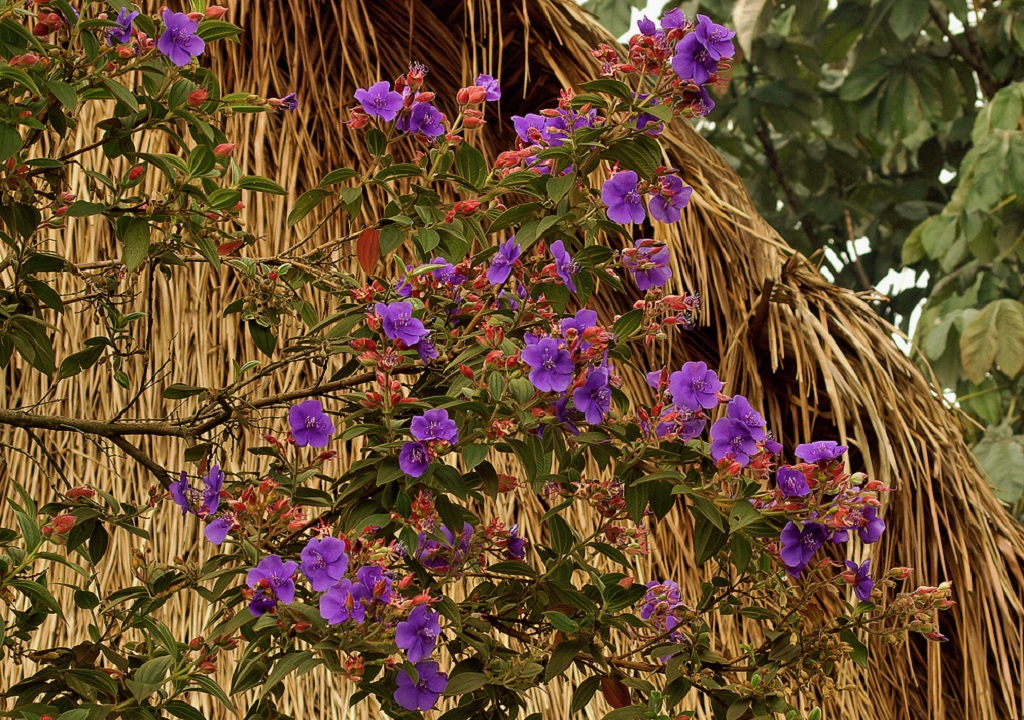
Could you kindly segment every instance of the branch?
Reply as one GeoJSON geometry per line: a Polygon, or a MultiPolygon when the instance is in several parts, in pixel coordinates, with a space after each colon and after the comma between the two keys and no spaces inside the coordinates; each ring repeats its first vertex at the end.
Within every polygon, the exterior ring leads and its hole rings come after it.
{"type": "Polygon", "coordinates": [[[111,443],[118,447],[133,459],[149,471],[166,490],[169,486],[174,476],[171,472],[159,465],[137,447],[122,437],[116,436],[110,438],[111,443]]]}
{"type": "Polygon", "coordinates": [[[986,64],[971,30],[966,24],[964,34],[971,47],[964,46],[952,33],[948,23],[948,18],[938,11],[933,5],[929,4],[929,15],[947,39],[952,49],[977,75],[983,93],[986,99],[991,99],[1000,88],[1000,84],[993,79],[989,68],[986,64]]]}
{"type": "Polygon", "coordinates": [[[762,118],[758,117],[755,121],[756,133],[763,147],[768,164],[785,195],[788,203],[798,217],[801,227],[811,243],[812,247],[816,249],[822,246],[814,228],[806,219],[802,204],[793,189],[783,171],[767,124],[762,118]]]}

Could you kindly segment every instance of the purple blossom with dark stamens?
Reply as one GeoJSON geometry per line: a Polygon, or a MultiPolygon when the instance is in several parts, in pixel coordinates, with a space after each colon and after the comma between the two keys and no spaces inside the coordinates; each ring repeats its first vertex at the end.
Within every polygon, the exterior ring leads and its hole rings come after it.
{"type": "Polygon", "coordinates": [[[645,15],[642,19],[637,22],[637,26],[640,33],[645,36],[651,36],[655,35],[657,28],[656,24],[645,15]]]}
{"type": "Polygon", "coordinates": [[[569,398],[565,397],[555,403],[553,407],[556,420],[567,428],[571,434],[575,436],[581,434],[577,423],[583,420],[582,414],[574,408],[569,407],[569,398]]]}
{"type": "Polygon", "coordinates": [[[430,462],[430,457],[424,444],[419,442],[405,442],[402,447],[399,454],[399,465],[401,470],[408,475],[415,478],[421,477],[425,473],[429,466],[430,462]]]}
{"type": "Polygon", "coordinates": [[[530,113],[524,116],[512,116],[513,127],[519,139],[525,143],[535,144],[541,140],[546,139],[549,123],[549,119],[545,116],[533,113],[530,113]]]}
{"type": "Polygon", "coordinates": [[[498,252],[493,255],[490,262],[490,266],[486,274],[488,282],[493,285],[501,285],[508,279],[513,267],[521,255],[521,249],[513,236],[503,243],[499,245],[498,252]]]}
{"type": "Polygon", "coordinates": [[[324,412],[320,401],[316,399],[310,399],[292,406],[289,410],[289,422],[294,440],[298,447],[310,446],[314,448],[323,448],[328,445],[330,437],[335,431],[333,423],[328,415],[324,412]]]}
{"type": "Polygon", "coordinates": [[[824,526],[817,523],[805,523],[802,530],[791,520],[783,530],[780,536],[781,543],[780,558],[787,568],[787,572],[794,577],[798,577],[814,555],[823,545],[828,538],[828,531],[824,526]]]}
{"type": "Polygon", "coordinates": [[[574,329],[580,338],[588,329],[597,325],[598,315],[596,311],[585,309],[581,309],[571,318],[563,318],[560,323],[562,333],[564,338],[568,339],[569,331],[574,329]]]}
{"type": "Polygon", "coordinates": [[[413,418],[410,424],[410,430],[413,437],[420,441],[441,440],[454,444],[458,443],[459,435],[458,428],[455,422],[449,418],[447,410],[443,409],[434,409],[426,411],[421,415],[413,418]]]}
{"type": "Polygon", "coordinates": [[[371,599],[376,602],[386,604],[392,602],[392,578],[383,568],[377,565],[363,565],[356,573],[357,580],[369,590],[371,599]]]}
{"type": "Polygon", "coordinates": [[[834,441],[817,441],[815,442],[798,445],[794,452],[797,457],[809,463],[826,462],[837,459],[843,455],[848,450],[848,446],[844,445],[839,445],[834,441]]]}
{"type": "Polygon", "coordinates": [[[667,246],[664,242],[638,238],[635,242],[635,248],[623,251],[623,264],[632,275],[639,289],[645,292],[653,288],[664,286],[672,276],[672,270],[668,265],[670,261],[670,254],[667,246]]]}
{"type": "Polygon", "coordinates": [[[425,102],[418,102],[413,104],[412,108],[408,117],[408,127],[404,128],[409,132],[421,134],[431,138],[444,134],[443,116],[439,110],[429,103],[425,102]]]}
{"type": "Polygon", "coordinates": [[[327,591],[320,599],[320,615],[331,625],[339,624],[354,619],[358,624],[362,624],[366,617],[366,608],[364,601],[371,600],[371,591],[361,583],[352,581],[348,579],[343,579],[331,587],[327,591]]]}
{"type": "Polygon", "coordinates": [[[518,524],[513,524],[509,529],[509,537],[505,548],[507,557],[516,560],[523,560],[525,557],[525,539],[518,534],[520,529],[518,524]]]}
{"type": "Polygon", "coordinates": [[[705,87],[701,86],[694,92],[685,92],[684,97],[689,103],[690,110],[695,116],[702,117],[708,115],[715,108],[715,103],[705,87]]]}
{"type": "Polygon", "coordinates": [[[435,345],[427,338],[423,338],[415,345],[415,349],[420,360],[425,363],[438,357],[439,353],[435,345]]]}
{"type": "MultiPolygon", "coordinates": [[[[295,587],[293,576],[298,568],[298,564],[292,561],[285,562],[277,555],[269,555],[261,560],[255,568],[250,569],[247,575],[247,583],[257,594],[284,604],[289,604],[294,601],[295,593],[295,587]]],[[[266,601],[261,599],[258,603],[255,596],[250,603],[250,610],[253,615],[261,615],[267,612],[266,601]]]]}
{"type": "Polygon", "coordinates": [[[218,465],[213,465],[204,479],[204,490],[195,489],[189,484],[187,474],[182,471],[178,480],[171,483],[169,487],[173,501],[181,507],[183,515],[188,513],[206,516],[214,514],[218,508],[219,504],[220,494],[225,476],[218,465]]]}
{"type": "Polygon", "coordinates": [[[250,612],[253,616],[259,617],[273,610],[276,606],[277,600],[265,591],[261,589],[254,594],[248,605],[250,612]]]}
{"type": "Polygon", "coordinates": [[[561,392],[566,390],[572,382],[572,377],[575,367],[570,353],[560,346],[559,341],[553,338],[543,338],[534,343],[527,346],[521,353],[521,358],[531,369],[529,380],[540,392],[561,392]]]}
{"type": "Polygon", "coordinates": [[[486,91],[485,101],[489,102],[495,102],[501,98],[501,90],[499,82],[495,78],[490,75],[485,74],[481,74],[476,77],[474,83],[476,86],[484,88],[486,91]]]}
{"type": "MultiPolygon", "coordinates": [[[[584,115],[574,110],[560,108],[556,116],[548,119],[546,136],[549,146],[556,147],[563,145],[565,139],[574,131],[586,128],[592,128],[598,112],[594,109],[584,115]]],[[[571,172],[571,167],[562,173],[571,172]]]]}
{"type": "Polygon", "coordinates": [[[696,412],[702,409],[711,409],[717,406],[719,401],[717,395],[722,389],[723,385],[714,371],[709,369],[704,362],[691,362],[684,363],[682,370],[672,373],[669,379],[668,392],[674,404],[691,412],[696,412]]]}
{"type": "Polygon", "coordinates": [[[868,507],[861,513],[864,520],[864,525],[857,529],[858,534],[862,542],[869,544],[877,542],[880,538],[886,527],[885,522],[877,516],[877,509],[874,507],[868,507]]]}
{"type": "Polygon", "coordinates": [[[742,422],[726,417],[722,417],[712,425],[710,433],[711,443],[710,448],[712,457],[716,462],[731,455],[733,459],[742,466],[749,464],[751,457],[757,453],[757,442],[751,437],[748,426],[742,422]]]}
{"type": "Polygon", "coordinates": [[[133,29],[133,21],[140,13],[136,11],[129,12],[126,7],[121,7],[115,20],[117,27],[112,27],[107,29],[107,41],[108,45],[113,46],[116,44],[127,44],[131,41],[133,29]]]}
{"type": "Polygon", "coordinates": [[[870,602],[875,583],[869,575],[870,569],[870,558],[859,565],[852,561],[846,561],[847,572],[843,573],[854,586],[855,594],[858,599],[864,602],[870,602]]]}
{"type": "Polygon", "coordinates": [[[721,25],[712,22],[706,15],[697,15],[698,22],[693,33],[707,50],[711,58],[717,61],[723,58],[731,58],[735,52],[734,44],[731,40],[737,33],[721,25]]]}
{"type": "Polygon", "coordinates": [[[643,222],[646,217],[646,211],[644,207],[642,198],[638,190],[638,176],[636,172],[629,170],[617,173],[611,178],[605,181],[602,186],[602,200],[607,207],[606,213],[609,219],[620,224],[637,223],[643,222]]]}
{"type": "Polygon", "coordinates": [[[164,10],[162,16],[166,28],[157,42],[157,47],[160,52],[169,58],[174,65],[181,67],[188,65],[194,57],[200,56],[205,48],[205,41],[196,34],[198,23],[192,20],[185,13],[175,13],[169,10],[164,10]]]}
{"type": "Polygon", "coordinates": [[[660,192],[654,195],[649,202],[650,213],[653,218],[664,223],[676,223],[681,217],[681,209],[685,208],[688,203],[693,191],[692,187],[684,186],[681,179],[673,174],[660,178],[660,192]]]}
{"type": "Polygon", "coordinates": [[[707,418],[690,418],[683,421],[681,427],[678,431],[679,438],[685,442],[696,438],[702,435],[707,424],[707,418]]]}
{"type": "Polygon", "coordinates": [[[684,37],[675,47],[675,54],[672,58],[671,62],[674,72],[683,80],[689,80],[699,86],[707,82],[713,73],[717,72],[718,61],[712,58],[706,47],[702,44],[693,32],[684,37]]]}
{"type": "Polygon", "coordinates": [[[679,29],[682,27],[685,22],[685,16],[679,8],[675,8],[666,13],[661,19],[661,25],[664,30],[679,29]]]}
{"type": "Polygon", "coordinates": [[[798,497],[804,497],[810,493],[810,488],[803,473],[789,466],[782,466],[777,470],[776,482],[779,489],[784,496],[789,498],[798,497]]]}
{"type": "Polygon", "coordinates": [[[764,418],[750,406],[749,402],[745,397],[737,395],[732,398],[727,407],[727,417],[742,423],[746,426],[751,437],[756,441],[760,442],[766,437],[765,424],[764,418]]]}
{"type": "Polygon", "coordinates": [[[420,662],[431,655],[435,647],[440,630],[439,614],[431,611],[423,604],[413,609],[406,620],[399,622],[396,627],[395,641],[398,648],[405,651],[409,662],[415,664],[420,662]]]}
{"type": "Polygon", "coordinates": [[[281,104],[278,106],[281,111],[296,111],[299,105],[296,92],[292,92],[281,98],[281,104]]]}
{"type": "Polygon", "coordinates": [[[443,257],[437,257],[430,260],[430,265],[442,265],[442,267],[438,268],[432,272],[433,277],[441,283],[454,286],[460,284],[466,280],[465,275],[461,274],[455,265],[449,262],[443,257]]]}
{"type": "Polygon", "coordinates": [[[368,115],[380,118],[386,122],[393,121],[403,106],[403,98],[402,94],[391,89],[391,84],[387,81],[381,81],[371,85],[368,89],[358,88],[354,94],[355,100],[361,104],[362,108],[368,115]]]}
{"type": "Polygon", "coordinates": [[[234,523],[232,518],[228,516],[223,516],[208,523],[204,531],[204,535],[209,542],[218,546],[224,542],[234,523]]]}
{"type": "Polygon", "coordinates": [[[440,696],[448,686],[448,678],[446,674],[439,671],[439,665],[435,662],[421,662],[414,665],[419,679],[415,683],[404,669],[399,670],[396,679],[397,688],[394,693],[394,699],[403,708],[410,711],[426,711],[434,708],[440,696]]]}
{"type": "Polygon", "coordinates": [[[392,340],[399,340],[409,347],[416,345],[421,339],[426,337],[430,334],[421,320],[413,317],[413,311],[411,303],[398,301],[390,304],[376,303],[374,310],[382,319],[382,326],[386,336],[392,340]]]}
{"type": "Polygon", "coordinates": [[[301,552],[301,561],[300,569],[309,581],[313,590],[319,592],[325,591],[331,586],[344,577],[349,565],[349,558],[345,551],[345,545],[343,541],[334,537],[324,537],[323,539],[311,538],[301,552]]]}
{"type": "Polygon", "coordinates": [[[562,241],[558,240],[553,243],[550,247],[551,254],[555,259],[555,270],[557,275],[571,292],[576,292],[576,287],[573,278],[579,270],[578,265],[572,257],[566,250],[562,241]]]}
{"type": "Polygon", "coordinates": [[[607,369],[602,368],[590,369],[584,385],[573,392],[573,403],[576,409],[584,414],[587,424],[596,425],[602,422],[605,415],[610,409],[612,392],[609,383],[609,373],[607,369]]]}
{"type": "Polygon", "coordinates": [[[443,524],[440,531],[445,539],[443,543],[429,537],[424,533],[420,533],[418,539],[418,546],[413,555],[423,566],[436,572],[445,573],[458,566],[466,559],[474,533],[473,526],[468,523],[464,523],[463,529],[458,539],[458,544],[452,531],[443,524]]]}

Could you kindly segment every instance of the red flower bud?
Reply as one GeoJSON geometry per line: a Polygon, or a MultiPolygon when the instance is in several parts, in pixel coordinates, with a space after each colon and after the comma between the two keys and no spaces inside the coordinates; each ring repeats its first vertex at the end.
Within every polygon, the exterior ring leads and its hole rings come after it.
{"type": "Polygon", "coordinates": [[[207,91],[203,89],[197,89],[189,94],[186,103],[191,107],[197,107],[208,101],[209,95],[207,91]]]}
{"type": "Polygon", "coordinates": [[[482,119],[470,117],[465,117],[463,120],[463,126],[468,129],[473,129],[478,128],[486,124],[486,121],[482,119]]]}
{"type": "Polygon", "coordinates": [[[459,369],[461,374],[468,379],[474,379],[475,375],[474,371],[469,367],[464,364],[460,364],[459,369]]]}
{"type": "Polygon", "coordinates": [[[189,19],[195,22],[198,22],[204,19],[204,14],[197,12],[190,12],[186,14],[189,18],[189,19]]]}
{"type": "Polygon", "coordinates": [[[226,158],[231,155],[236,145],[233,143],[223,143],[218,145],[212,150],[215,157],[222,159],[226,158]]]}
{"type": "Polygon", "coordinates": [[[62,534],[69,532],[76,523],[76,518],[72,515],[67,513],[58,515],[52,519],[51,524],[55,533],[62,534]]]}
{"type": "Polygon", "coordinates": [[[220,20],[227,12],[228,8],[217,5],[213,5],[208,7],[205,13],[205,17],[208,19],[220,20]]]}
{"type": "Polygon", "coordinates": [[[51,30],[48,24],[42,22],[38,22],[33,26],[32,33],[35,36],[40,37],[44,37],[50,34],[51,30]]]}
{"type": "Polygon", "coordinates": [[[189,649],[194,651],[200,649],[202,646],[204,641],[202,636],[196,636],[189,641],[188,645],[189,649]]]}
{"type": "Polygon", "coordinates": [[[84,498],[90,498],[95,496],[96,492],[94,489],[83,486],[78,486],[73,488],[66,493],[66,498],[73,500],[78,500],[84,498]]]}
{"type": "Polygon", "coordinates": [[[204,661],[198,665],[198,669],[202,672],[207,674],[211,674],[217,671],[217,667],[216,663],[209,661],[204,661]]]}
{"type": "Polygon", "coordinates": [[[136,165],[129,170],[128,177],[130,181],[134,181],[138,180],[144,176],[146,172],[146,167],[143,165],[136,165]]]}

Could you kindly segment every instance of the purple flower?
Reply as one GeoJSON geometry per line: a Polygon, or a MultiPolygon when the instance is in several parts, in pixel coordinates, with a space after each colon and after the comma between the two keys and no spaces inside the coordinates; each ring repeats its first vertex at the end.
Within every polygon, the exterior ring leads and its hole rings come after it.
{"type": "Polygon", "coordinates": [[[577,423],[582,421],[583,417],[581,413],[574,408],[569,408],[569,398],[565,397],[555,403],[553,407],[556,420],[567,428],[571,434],[575,436],[580,434],[577,423]]]}
{"type": "Polygon", "coordinates": [[[285,562],[277,555],[269,555],[261,560],[255,568],[250,569],[247,575],[247,584],[256,592],[257,596],[261,595],[265,598],[257,602],[255,595],[250,605],[250,609],[253,615],[261,615],[267,612],[266,599],[272,599],[289,605],[295,599],[295,587],[293,576],[298,568],[297,564],[292,561],[285,562]]]}
{"type": "Polygon", "coordinates": [[[596,326],[598,317],[597,312],[589,309],[581,309],[571,318],[563,318],[560,323],[562,333],[564,338],[568,339],[570,329],[575,331],[580,338],[589,328],[596,326]]]}
{"type": "Polygon", "coordinates": [[[737,395],[732,398],[727,407],[727,414],[729,418],[742,423],[747,427],[750,435],[754,440],[759,442],[765,439],[766,435],[765,427],[766,423],[762,416],[750,406],[749,402],[745,397],[737,395]]]}
{"type": "Polygon", "coordinates": [[[492,256],[490,266],[486,274],[488,282],[493,285],[502,285],[508,278],[514,265],[519,259],[521,255],[521,249],[513,236],[504,243],[500,244],[497,253],[492,256]]]}
{"type": "Polygon", "coordinates": [[[358,624],[362,624],[366,617],[366,607],[363,601],[371,599],[371,592],[364,584],[347,579],[343,579],[329,588],[325,594],[320,597],[320,615],[331,625],[339,624],[354,619],[358,624]]]}
{"type": "Polygon", "coordinates": [[[501,89],[498,81],[490,75],[484,74],[479,74],[475,80],[475,85],[486,89],[486,102],[493,102],[501,99],[501,89]]]}
{"type": "Polygon", "coordinates": [[[164,10],[162,17],[166,29],[156,43],[159,51],[169,58],[174,65],[181,67],[188,65],[194,57],[200,56],[206,47],[203,39],[195,34],[198,28],[198,23],[192,20],[185,13],[175,13],[169,10],[164,10]]]}
{"type": "Polygon", "coordinates": [[[354,96],[368,115],[378,117],[387,122],[393,121],[404,104],[402,94],[391,89],[390,81],[381,81],[372,85],[367,89],[360,88],[356,90],[354,96]]]}
{"type": "Polygon", "coordinates": [[[563,392],[570,386],[575,366],[569,352],[560,346],[560,342],[553,338],[544,338],[527,346],[521,353],[522,361],[532,368],[528,379],[540,392],[563,392]]]}
{"type": "Polygon", "coordinates": [[[711,456],[716,462],[731,455],[733,459],[742,466],[748,465],[750,458],[757,453],[757,442],[751,437],[748,426],[742,422],[723,416],[712,425],[710,433],[711,445],[711,456]]]}
{"type": "Polygon", "coordinates": [[[620,224],[641,223],[646,217],[646,213],[641,196],[637,189],[638,179],[636,172],[629,170],[617,173],[602,184],[602,200],[607,206],[607,215],[609,219],[620,224]]]}
{"type": "MultiPolygon", "coordinates": [[[[571,133],[582,128],[592,128],[597,115],[595,109],[585,114],[581,114],[574,110],[559,108],[556,116],[548,119],[546,137],[549,145],[555,147],[563,145],[565,138],[571,133]]],[[[562,173],[571,172],[571,167],[562,173]]]]}
{"type": "Polygon", "coordinates": [[[648,620],[653,616],[662,615],[680,604],[681,598],[680,590],[676,582],[669,580],[662,581],[651,581],[646,584],[647,591],[642,600],[642,605],[640,613],[642,619],[648,620]]]}
{"type": "Polygon", "coordinates": [[[248,607],[252,615],[258,617],[263,615],[268,612],[272,611],[276,606],[277,600],[261,588],[260,590],[256,591],[253,597],[249,602],[248,607]]]}
{"type": "Polygon", "coordinates": [[[281,98],[281,103],[278,108],[283,111],[293,111],[297,109],[299,105],[296,92],[292,92],[281,98]]]}
{"type": "Polygon", "coordinates": [[[538,114],[530,113],[525,116],[512,116],[514,130],[521,141],[525,143],[535,144],[542,140],[546,140],[549,121],[547,117],[538,114]]]}
{"type": "Polygon", "coordinates": [[[696,412],[702,409],[712,409],[719,403],[717,393],[722,390],[723,385],[713,370],[709,370],[704,362],[686,362],[680,371],[672,373],[669,379],[668,391],[674,404],[691,412],[696,412]]]}
{"type": "Polygon", "coordinates": [[[457,444],[459,437],[458,427],[455,422],[449,418],[448,412],[444,409],[433,409],[425,412],[420,416],[414,417],[411,421],[410,428],[412,436],[420,441],[439,440],[446,441],[451,444],[457,444]]]}
{"type": "Polygon", "coordinates": [[[439,665],[435,662],[421,662],[414,665],[419,679],[415,683],[404,669],[399,670],[396,678],[397,688],[394,694],[395,701],[403,708],[410,711],[424,711],[432,709],[448,685],[448,678],[446,674],[439,671],[439,665]]]}
{"type": "Polygon", "coordinates": [[[178,480],[171,483],[169,487],[173,501],[182,508],[182,515],[189,513],[205,516],[214,514],[219,506],[219,498],[225,475],[220,469],[218,465],[213,465],[204,480],[205,487],[202,492],[190,486],[185,472],[181,473],[178,480]]]}
{"type": "Polygon", "coordinates": [[[505,550],[508,557],[515,560],[521,560],[525,558],[525,540],[519,534],[519,524],[513,524],[509,529],[509,535],[505,550]]]}
{"type": "Polygon", "coordinates": [[[319,592],[325,591],[339,580],[343,578],[348,568],[349,559],[345,551],[345,545],[343,541],[334,537],[326,537],[322,539],[311,538],[301,553],[301,571],[307,577],[313,590],[319,592]]]}
{"type": "Polygon", "coordinates": [[[558,240],[553,243],[550,247],[551,254],[555,259],[555,267],[556,273],[568,289],[572,292],[576,292],[576,287],[573,278],[578,271],[578,266],[576,262],[566,250],[562,241],[558,240]]]}
{"type": "Polygon", "coordinates": [[[780,535],[781,547],[780,556],[790,575],[797,578],[814,555],[828,538],[828,530],[823,526],[816,523],[805,523],[802,530],[791,520],[785,527],[780,535]]]}
{"type": "Polygon", "coordinates": [[[428,610],[427,606],[421,605],[413,609],[406,620],[399,622],[396,628],[395,642],[399,649],[405,650],[409,662],[416,664],[429,657],[435,647],[440,630],[439,614],[428,610]]]}
{"type": "Polygon", "coordinates": [[[411,303],[398,301],[390,304],[377,303],[374,310],[382,319],[383,328],[386,336],[392,340],[399,340],[409,347],[416,345],[420,340],[429,334],[422,321],[413,317],[411,303]]]}
{"type": "Polygon", "coordinates": [[[885,522],[877,516],[877,509],[873,507],[868,507],[862,512],[862,516],[864,523],[857,531],[861,541],[867,544],[871,544],[877,542],[880,538],[886,527],[885,522]]]}
{"type": "Polygon", "coordinates": [[[418,541],[419,545],[413,556],[425,567],[439,573],[446,573],[454,567],[460,566],[467,556],[474,533],[473,525],[465,523],[457,544],[453,532],[443,524],[440,531],[445,539],[443,543],[437,541],[423,533],[419,534],[418,541]]]}
{"type": "Polygon", "coordinates": [[[736,33],[721,25],[714,23],[706,16],[697,14],[698,23],[693,33],[707,50],[711,58],[717,61],[723,58],[729,58],[733,56],[735,51],[732,40],[736,33]]]}
{"type": "Polygon", "coordinates": [[[676,223],[681,217],[681,209],[687,206],[693,190],[688,186],[684,186],[681,179],[673,174],[661,178],[660,185],[660,192],[652,197],[649,203],[650,213],[653,218],[664,223],[676,223]]]}
{"type": "Polygon", "coordinates": [[[441,265],[442,267],[438,268],[432,272],[433,277],[441,283],[451,285],[458,285],[465,281],[466,277],[459,272],[454,264],[450,263],[443,257],[431,258],[430,265],[441,265]]]}
{"type": "Polygon", "coordinates": [[[842,574],[848,581],[854,585],[855,593],[856,597],[862,601],[866,602],[870,602],[873,589],[875,584],[868,574],[870,570],[870,559],[867,559],[860,565],[852,561],[846,561],[845,564],[848,570],[842,574]]]}
{"type": "Polygon", "coordinates": [[[664,286],[672,276],[672,271],[668,264],[670,260],[670,254],[667,246],[664,242],[647,239],[637,239],[635,243],[635,248],[624,251],[623,256],[623,263],[632,275],[639,289],[646,292],[652,288],[664,286]]]}
{"type": "Polygon", "coordinates": [[[640,33],[645,36],[651,36],[655,35],[657,28],[655,22],[651,20],[645,15],[642,19],[637,22],[637,26],[640,33]]]}
{"type": "Polygon", "coordinates": [[[108,45],[113,46],[116,44],[126,44],[130,42],[132,37],[133,23],[134,19],[139,15],[138,11],[129,12],[127,8],[121,7],[115,20],[117,27],[111,27],[107,29],[107,41],[108,45]]]}
{"type": "Polygon", "coordinates": [[[681,28],[685,22],[685,16],[679,8],[675,8],[664,15],[661,20],[661,25],[663,29],[668,30],[681,28]]]}
{"type": "Polygon", "coordinates": [[[415,346],[416,351],[419,358],[422,362],[427,363],[428,361],[439,357],[439,353],[435,345],[427,338],[422,338],[415,346]]]}
{"type": "MultiPolygon", "coordinates": [[[[636,123],[637,130],[644,130],[649,134],[653,136],[659,135],[664,129],[664,124],[662,120],[653,114],[646,112],[642,112],[637,116],[636,123]]],[[[634,99],[640,102],[646,101],[648,105],[654,106],[659,104],[658,98],[653,98],[647,94],[642,94],[633,93],[634,99]]]]}
{"type": "Polygon", "coordinates": [[[429,467],[430,459],[427,449],[423,443],[417,442],[405,442],[402,447],[399,454],[399,466],[403,472],[412,477],[419,477],[423,475],[429,467]]]}
{"type": "Polygon", "coordinates": [[[439,110],[429,103],[425,102],[418,102],[413,104],[408,120],[407,127],[399,128],[412,133],[419,133],[428,137],[436,137],[444,133],[443,116],[439,110]]]}
{"type": "Polygon", "coordinates": [[[700,41],[695,33],[689,33],[675,47],[675,54],[670,62],[677,76],[684,80],[689,80],[699,86],[707,82],[713,73],[717,72],[718,61],[711,56],[708,50],[700,41]]]}
{"type": "Polygon", "coordinates": [[[802,497],[810,494],[810,488],[803,473],[789,466],[782,466],[777,470],[776,482],[779,489],[785,497],[802,497]]]}
{"type": "Polygon", "coordinates": [[[323,448],[327,446],[330,436],[336,431],[330,418],[323,410],[321,402],[316,399],[311,399],[292,406],[289,410],[289,423],[296,446],[301,447],[308,445],[314,448],[323,448]]]}
{"type": "Polygon", "coordinates": [[[208,523],[204,531],[204,535],[209,542],[218,546],[224,542],[233,525],[232,517],[223,516],[208,523]]]}
{"type": "Polygon", "coordinates": [[[695,92],[689,92],[685,93],[684,97],[689,100],[690,109],[694,115],[701,117],[708,115],[715,107],[715,103],[703,85],[695,92]]]}
{"type": "Polygon", "coordinates": [[[839,445],[834,441],[818,441],[799,445],[793,453],[799,458],[809,463],[826,462],[834,460],[840,457],[848,450],[848,446],[844,445],[839,445]]]}
{"type": "Polygon", "coordinates": [[[608,370],[601,368],[592,368],[589,372],[584,385],[573,392],[573,402],[576,409],[583,413],[587,423],[593,425],[601,423],[605,414],[609,411],[611,402],[611,393],[608,370]]]}
{"type": "Polygon", "coordinates": [[[763,445],[766,450],[773,455],[777,456],[781,454],[783,448],[782,444],[777,441],[770,436],[767,436],[763,442],[763,445]]]}

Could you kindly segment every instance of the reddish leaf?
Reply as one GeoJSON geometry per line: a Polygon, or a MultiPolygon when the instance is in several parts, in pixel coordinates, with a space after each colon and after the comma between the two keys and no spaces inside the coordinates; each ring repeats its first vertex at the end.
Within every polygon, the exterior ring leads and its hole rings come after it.
{"type": "Polygon", "coordinates": [[[360,234],[357,241],[357,256],[360,267],[369,275],[381,257],[380,240],[380,231],[374,228],[366,228],[360,234]]]}
{"type": "Polygon", "coordinates": [[[626,707],[632,704],[629,689],[618,679],[612,676],[602,676],[601,683],[602,692],[606,700],[611,707],[616,708],[626,707]]]}
{"type": "Polygon", "coordinates": [[[225,256],[234,252],[244,245],[244,241],[239,240],[237,241],[232,241],[220,244],[217,249],[218,255],[225,256]]]}

